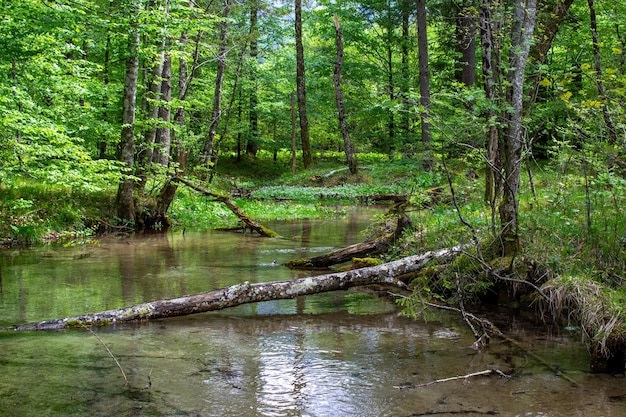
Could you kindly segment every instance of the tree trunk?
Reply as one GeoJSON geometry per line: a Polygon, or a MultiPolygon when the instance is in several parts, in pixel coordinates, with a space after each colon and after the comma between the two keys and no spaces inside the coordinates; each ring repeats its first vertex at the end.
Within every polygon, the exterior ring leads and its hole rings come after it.
{"type": "Polygon", "coordinates": [[[291,171],[295,176],[296,168],[296,162],[297,146],[296,139],[297,139],[296,122],[295,96],[292,91],[291,95],[291,128],[292,132],[291,133],[292,144],[291,167],[291,171]]]}
{"type": "Polygon", "coordinates": [[[508,76],[509,91],[507,93],[507,102],[511,109],[507,119],[504,161],[504,178],[503,199],[499,207],[503,251],[505,256],[513,256],[519,248],[518,222],[518,199],[522,158],[524,85],[526,64],[528,59],[530,46],[534,30],[536,15],[536,0],[516,0],[513,18],[509,64],[510,69],[508,76]]]}
{"type": "MultiPolygon", "coordinates": [[[[239,82],[245,54],[247,49],[247,45],[244,45],[241,51],[235,72],[235,78],[233,84],[229,103],[226,109],[226,113],[223,124],[220,136],[221,138],[225,138],[228,132],[230,120],[233,108],[238,95],[238,91],[240,91],[239,82]]],[[[212,160],[213,163],[211,167],[208,181],[209,185],[213,181],[216,171],[220,153],[220,145],[223,141],[219,141],[216,146],[212,160]]],[[[238,116],[241,117],[241,111],[238,116]]],[[[239,154],[238,159],[239,161],[239,154]]]]}
{"type": "MultiPolygon", "coordinates": [[[[396,97],[395,92],[394,76],[393,69],[394,71],[393,52],[393,29],[391,4],[388,1],[387,5],[388,9],[387,10],[386,41],[387,71],[387,86],[390,104],[394,102],[396,97]]],[[[388,134],[389,138],[388,141],[388,152],[391,156],[396,146],[395,142],[396,130],[395,110],[391,108],[388,111],[388,134]]]]}
{"type": "Polygon", "coordinates": [[[309,127],[306,103],[306,85],[305,76],[304,53],[302,38],[302,0],[295,0],[295,25],[296,59],[296,66],[297,72],[296,80],[297,88],[298,108],[300,127],[300,133],[303,156],[303,164],[305,169],[309,169],[313,164],[312,152],[309,134],[309,127]]]}
{"type": "Polygon", "coordinates": [[[602,108],[603,112],[603,116],[608,133],[608,143],[612,145],[616,142],[617,138],[616,128],[611,115],[609,107],[609,99],[607,95],[603,80],[603,74],[597,26],[597,21],[595,9],[594,0],[588,0],[588,4],[590,13],[590,24],[592,35],[592,42],[594,57],[594,63],[596,75],[596,80],[595,80],[599,95],[603,104],[602,108]]]}
{"type": "Polygon", "coordinates": [[[343,64],[343,47],[341,30],[339,21],[337,16],[335,14],[334,19],[336,34],[337,58],[334,73],[335,96],[337,105],[340,130],[343,137],[346,158],[348,167],[351,174],[354,175],[357,173],[357,164],[350,138],[346,117],[343,94],[341,86],[341,72],[343,64]]]}
{"type": "Polygon", "coordinates": [[[226,60],[226,51],[227,47],[226,42],[227,37],[229,13],[230,13],[231,0],[225,0],[222,21],[220,27],[220,40],[219,49],[217,57],[217,67],[212,114],[208,135],[204,145],[201,161],[201,165],[207,166],[213,155],[213,149],[217,128],[221,118],[221,109],[222,89],[226,60]]]}
{"type": "MultiPolygon", "coordinates": [[[[412,2],[409,0],[402,0],[401,6],[402,22],[401,55],[401,71],[400,94],[402,102],[402,110],[400,121],[400,128],[402,133],[407,137],[409,136],[410,128],[410,105],[409,101],[410,83],[409,68],[410,62],[409,57],[410,35],[409,25],[410,13],[412,6],[412,2]]],[[[387,47],[391,50],[393,44],[391,44],[387,47]]]]}
{"type": "MultiPolygon", "coordinates": [[[[126,175],[119,184],[116,203],[117,207],[117,214],[119,218],[131,222],[135,221],[135,211],[133,195],[133,179],[128,176],[133,175],[134,161],[134,130],[138,73],[138,51],[140,39],[140,34],[137,21],[133,20],[131,24],[131,32],[129,40],[129,56],[126,62],[126,69],[123,99],[122,127],[120,149],[120,160],[125,166],[125,173],[126,175]]],[[[138,12],[138,7],[135,3],[133,16],[136,16],[138,12]]]]}
{"type": "Polygon", "coordinates": [[[258,39],[259,35],[258,28],[258,18],[259,4],[257,0],[252,1],[250,16],[250,55],[252,68],[250,74],[250,82],[251,86],[249,104],[249,135],[245,152],[255,157],[259,149],[258,136],[258,119],[257,104],[258,106],[257,85],[258,39]]]}
{"type": "Polygon", "coordinates": [[[153,161],[154,147],[157,136],[157,120],[159,116],[159,106],[157,103],[161,96],[161,78],[163,73],[163,69],[165,53],[165,40],[158,45],[159,51],[157,58],[152,64],[152,67],[148,69],[146,92],[144,94],[144,102],[145,116],[148,122],[146,131],[144,131],[142,149],[138,152],[137,163],[137,175],[141,180],[141,186],[143,189],[148,174],[149,164],[153,161]]]}
{"type": "Polygon", "coordinates": [[[461,54],[461,59],[457,63],[456,80],[466,86],[472,86],[476,81],[476,45],[475,41],[476,31],[476,23],[474,15],[472,13],[473,5],[465,0],[460,4],[456,20],[456,44],[458,52],[461,54]]]}
{"type": "Polygon", "coordinates": [[[501,189],[501,163],[499,153],[499,130],[496,122],[497,114],[495,110],[497,103],[497,98],[496,87],[499,83],[499,79],[495,56],[494,23],[492,15],[492,0],[482,0],[479,10],[479,18],[480,34],[482,50],[482,62],[483,86],[486,98],[491,104],[485,113],[487,130],[486,151],[485,184],[484,200],[495,210],[495,205],[501,189]]]}
{"type": "Polygon", "coordinates": [[[155,152],[153,156],[153,162],[157,163],[164,166],[168,166],[170,157],[171,147],[171,131],[170,126],[171,112],[170,108],[171,96],[171,71],[172,67],[171,56],[169,53],[164,55],[164,61],[162,70],[161,95],[163,103],[159,108],[159,116],[162,126],[157,131],[155,146],[155,152]]]}
{"type": "Polygon", "coordinates": [[[283,299],[291,299],[302,296],[320,293],[347,289],[358,286],[377,284],[390,285],[405,289],[406,285],[397,278],[423,269],[430,260],[444,261],[452,259],[462,251],[462,247],[457,247],[424,253],[377,266],[292,280],[261,283],[251,283],[247,282],[222,289],[181,297],[144,303],[119,309],[17,326],[12,329],[19,331],[42,330],[50,330],[86,326],[101,326],[136,321],[141,321],[188,315],[219,310],[249,303],[283,299]]]}
{"type": "Polygon", "coordinates": [[[417,20],[418,46],[419,58],[418,56],[419,76],[420,99],[421,109],[420,113],[421,125],[421,141],[425,153],[424,160],[424,165],[427,170],[432,167],[432,163],[430,155],[431,138],[430,129],[430,81],[428,59],[427,19],[426,4],[426,0],[416,0],[417,10],[417,20]]]}

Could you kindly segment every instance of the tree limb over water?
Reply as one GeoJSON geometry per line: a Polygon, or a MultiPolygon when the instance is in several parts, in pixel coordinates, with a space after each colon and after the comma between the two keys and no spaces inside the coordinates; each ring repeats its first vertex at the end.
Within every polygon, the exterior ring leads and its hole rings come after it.
{"type": "Polygon", "coordinates": [[[227,196],[215,192],[209,191],[192,183],[191,182],[180,177],[174,177],[171,181],[181,183],[205,196],[211,197],[227,206],[241,221],[246,227],[264,237],[278,237],[279,235],[275,232],[261,225],[255,221],[239,207],[227,196]]]}
{"type": "Polygon", "coordinates": [[[47,321],[16,326],[9,329],[18,331],[41,330],[56,330],[75,327],[90,326],[102,326],[120,323],[182,316],[224,309],[244,304],[265,301],[295,298],[301,296],[346,289],[358,286],[377,284],[384,284],[406,289],[408,287],[397,277],[423,269],[430,260],[446,261],[457,256],[463,249],[462,245],[451,248],[442,249],[408,257],[395,261],[371,267],[296,279],[296,280],[255,283],[245,282],[237,285],[202,293],[169,299],[154,301],[118,309],[47,321]]]}

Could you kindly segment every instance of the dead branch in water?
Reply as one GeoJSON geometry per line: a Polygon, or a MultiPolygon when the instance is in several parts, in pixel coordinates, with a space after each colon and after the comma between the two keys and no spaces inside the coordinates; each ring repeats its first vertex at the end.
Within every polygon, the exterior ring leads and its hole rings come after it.
{"type": "Polygon", "coordinates": [[[110,357],[112,358],[119,370],[125,382],[125,385],[128,386],[129,382],[127,377],[121,365],[117,359],[113,354],[108,347],[100,337],[88,326],[83,326],[83,328],[84,328],[90,332],[102,345],[105,349],[110,357]]]}
{"type": "Polygon", "coordinates": [[[459,376],[457,376],[434,380],[426,383],[416,384],[402,385],[394,386],[394,388],[401,389],[412,389],[434,385],[440,383],[463,379],[466,380],[472,377],[487,375],[491,375],[496,374],[502,377],[509,378],[510,376],[501,371],[497,369],[490,369],[459,376]]]}
{"type": "MultiPolygon", "coordinates": [[[[484,335],[495,336],[504,341],[512,345],[516,348],[528,355],[534,359],[556,375],[567,381],[574,386],[578,385],[577,383],[562,372],[562,370],[556,368],[545,360],[517,341],[507,336],[502,332],[490,321],[484,318],[477,317],[476,315],[454,307],[441,305],[433,303],[424,302],[425,305],[442,309],[455,311],[461,314],[465,320],[469,323],[470,320],[480,325],[483,334],[472,346],[472,348],[477,348],[481,346],[484,335]]],[[[473,326],[470,325],[476,337],[479,334],[473,330],[473,326]]]]}

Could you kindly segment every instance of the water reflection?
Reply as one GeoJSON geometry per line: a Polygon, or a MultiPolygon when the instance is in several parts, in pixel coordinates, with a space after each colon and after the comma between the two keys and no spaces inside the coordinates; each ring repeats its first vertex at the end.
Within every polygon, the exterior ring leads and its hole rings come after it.
{"type": "MultiPolygon", "coordinates": [[[[626,390],[622,379],[586,374],[588,356],[575,337],[556,329],[534,329],[513,317],[504,318],[502,328],[580,384],[573,387],[509,345],[495,341],[489,349],[479,352],[471,350],[472,335],[456,317],[439,312],[425,323],[399,316],[393,305],[360,292],[347,291],[246,305],[224,311],[153,322],[97,329],[97,334],[120,363],[131,382],[126,388],[117,366],[98,339],[85,330],[44,333],[0,333],[0,415],[17,416],[328,416],[493,415],[522,416],[623,415],[626,390]],[[512,378],[483,377],[408,390],[393,388],[494,368],[510,373],[512,378]]],[[[65,316],[217,288],[246,280],[254,282],[295,278],[304,275],[273,264],[362,240],[368,217],[348,220],[276,224],[270,226],[284,237],[280,239],[266,239],[223,233],[192,233],[139,237],[128,240],[105,240],[94,246],[28,249],[0,255],[0,321],[5,325],[65,316]]]]}

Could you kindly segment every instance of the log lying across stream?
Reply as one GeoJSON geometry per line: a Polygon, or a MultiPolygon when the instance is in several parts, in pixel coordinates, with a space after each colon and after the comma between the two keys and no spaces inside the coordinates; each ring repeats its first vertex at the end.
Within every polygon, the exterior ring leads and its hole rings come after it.
{"type": "Polygon", "coordinates": [[[9,329],[18,331],[41,330],[57,330],[67,328],[89,326],[101,326],[119,323],[174,317],[224,309],[244,304],[264,301],[295,298],[301,296],[346,289],[353,287],[375,284],[384,284],[406,289],[406,285],[397,278],[403,275],[420,270],[431,260],[449,260],[462,252],[463,246],[459,246],[408,257],[395,261],[377,266],[291,280],[260,283],[245,282],[237,285],[212,291],[169,299],[154,301],[118,309],[41,322],[15,326],[9,329]]]}

